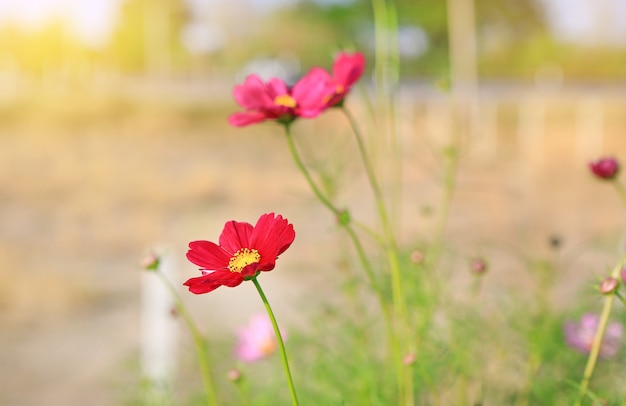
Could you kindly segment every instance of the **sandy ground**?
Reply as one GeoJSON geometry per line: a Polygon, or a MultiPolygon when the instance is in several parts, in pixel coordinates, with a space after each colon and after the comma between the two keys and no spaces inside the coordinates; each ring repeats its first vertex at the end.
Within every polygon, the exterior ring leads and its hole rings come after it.
{"type": "MultiPolygon", "coordinates": [[[[321,300],[333,276],[333,262],[337,257],[337,236],[332,217],[312,199],[311,194],[292,162],[279,128],[269,125],[237,130],[229,128],[224,120],[229,110],[209,107],[160,105],[138,108],[123,104],[103,112],[88,103],[75,114],[71,108],[16,110],[5,108],[0,144],[0,405],[48,406],[121,404],[125,390],[118,377],[128,373],[130,359],[137,355],[140,339],[141,271],[137,264],[149,248],[166,246],[178,261],[177,285],[198,271],[183,258],[187,242],[197,239],[216,239],[225,221],[235,219],[254,222],[260,214],[272,211],[283,214],[295,225],[298,237],[294,245],[280,260],[280,270],[265,277],[266,287],[285,322],[302,322],[298,309],[312,305],[302,302],[316,296],[321,300]]],[[[475,143],[464,149],[447,235],[451,245],[464,254],[481,253],[490,256],[492,271],[486,287],[510,287],[529,280],[521,268],[497,247],[514,245],[537,257],[551,255],[546,241],[553,234],[562,235],[570,266],[560,276],[555,301],[565,306],[575,300],[575,292],[611,265],[624,230],[625,211],[611,188],[592,179],[572,144],[570,120],[567,116],[550,124],[546,137],[529,152],[520,152],[515,126],[504,119],[500,121],[495,155],[480,155],[475,143]]],[[[419,239],[428,239],[440,195],[440,162],[432,152],[440,143],[420,108],[403,112],[404,191],[401,218],[403,242],[409,246],[419,239]]],[[[206,328],[226,334],[261,307],[250,286],[240,289],[221,289],[210,296],[183,296],[206,328]]],[[[351,143],[341,117],[332,113],[320,121],[297,124],[295,131],[304,133],[299,141],[310,161],[330,172],[335,170],[325,157],[350,157],[351,143]]],[[[372,209],[363,197],[369,195],[357,160],[340,170],[337,199],[362,218],[371,219],[372,209]]],[[[626,158],[625,123],[618,120],[609,123],[602,150],[626,158]]]]}

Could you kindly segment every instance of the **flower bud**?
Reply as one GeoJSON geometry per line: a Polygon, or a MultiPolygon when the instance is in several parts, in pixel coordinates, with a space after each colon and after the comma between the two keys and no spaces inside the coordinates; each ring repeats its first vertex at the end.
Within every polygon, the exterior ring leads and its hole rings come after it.
{"type": "Polygon", "coordinates": [[[558,250],[562,246],[563,242],[561,236],[554,234],[549,237],[549,243],[550,247],[554,250],[558,250]]]}
{"type": "Polygon", "coordinates": [[[483,258],[479,257],[475,258],[473,258],[470,262],[470,270],[473,274],[477,275],[481,275],[485,273],[486,272],[488,267],[486,262],[483,258]]]}
{"type": "Polygon", "coordinates": [[[615,178],[619,172],[620,166],[618,162],[615,158],[609,157],[603,157],[589,164],[589,167],[592,172],[597,178],[607,180],[611,180],[615,178]]]}
{"type": "Polygon", "coordinates": [[[415,353],[411,352],[409,352],[403,357],[403,361],[402,359],[404,365],[409,366],[414,364],[416,360],[416,356],[415,353]]]}
{"type": "Polygon", "coordinates": [[[230,381],[235,382],[236,382],[240,381],[242,377],[242,373],[238,370],[234,369],[232,370],[231,370],[227,373],[227,377],[230,381]]]}
{"type": "Polygon", "coordinates": [[[345,226],[349,225],[351,221],[351,217],[349,212],[347,209],[343,209],[338,213],[337,217],[337,221],[340,225],[345,226]]]}
{"type": "Polygon", "coordinates": [[[157,270],[160,263],[160,257],[155,254],[154,252],[150,252],[145,256],[141,259],[140,264],[141,267],[146,270],[152,271],[157,270]]]}
{"type": "Polygon", "coordinates": [[[616,278],[610,277],[605,278],[600,284],[599,289],[602,294],[610,294],[614,292],[615,292],[619,285],[619,281],[616,278]]]}
{"type": "Polygon", "coordinates": [[[411,262],[416,263],[414,264],[419,264],[423,262],[425,257],[423,253],[420,251],[416,250],[411,253],[410,258],[411,262]]]}

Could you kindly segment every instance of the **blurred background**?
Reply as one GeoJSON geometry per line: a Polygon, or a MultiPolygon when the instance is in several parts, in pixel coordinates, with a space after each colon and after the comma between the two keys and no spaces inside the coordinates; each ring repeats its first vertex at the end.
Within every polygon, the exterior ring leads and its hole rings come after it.
{"type": "MultiPolygon", "coordinates": [[[[188,240],[217,238],[227,219],[254,222],[262,212],[281,212],[297,226],[298,242],[281,260],[286,271],[266,278],[286,321],[302,323],[292,305],[324,287],[327,253],[337,251],[332,217],[315,204],[289,157],[279,129],[271,125],[230,129],[225,118],[238,109],[232,98],[232,86],[251,73],[294,81],[315,64],[330,69],[333,53],[343,48],[364,51],[368,64],[360,89],[349,101],[361,113],[359,98],[374,85],[375,35],[371,2],[355,0],[0,0],[0,403],[10,405],[68,405],[89,403],[93,405],[125,404],[135,389],[143,339],[142,287],[146,284],[139,262],[152,249],[172,255],[172,279],[177,286],[198,271],[183,258],[188,240]],[[312,281],[306,286],[299,282],[304,275],[312,281]]],[[[436,152],[452,138],[450,91],[464,91],[473,102],[478,123],[465,151],[448,232],[454,244],[493,255],[494,286],[506,285],[517,266],[491,252],[486,240],[513,243],[536,253],[549,252],[548,240],[557,234],[574,253],[575,264],[560,278],[574,282],[560,287],[561,302],[574,301],[573,292],[612,263],[616,249],[623,249],[624,213],[616,196],[588,176],[587,163],[605,153],[626,160],[626,0],[396,0],[397,26],[387,38],[397,52],[390,91],[397,100],[402,153],[407,163],[403,214],[416,221],[403,221],[404,242],[411,244],[431,224],[427,214],[437,210],[440,161],[436,152]]],[[[204,328],[226,337],[260,305],[251,289],[221,290],[207,296],[184,295],[204,328]]],[[[332,113],[314,122],[303,122],[298,130],[308,135],[343,134],[323,145],[344,145],[345,123],[332,113]]],[[[337,179],[338,201],[358,204],[362,182],[357,164],[337,179]]],[[[308,141],[309,161],[323,166],[325,151],[308,141]]]]}

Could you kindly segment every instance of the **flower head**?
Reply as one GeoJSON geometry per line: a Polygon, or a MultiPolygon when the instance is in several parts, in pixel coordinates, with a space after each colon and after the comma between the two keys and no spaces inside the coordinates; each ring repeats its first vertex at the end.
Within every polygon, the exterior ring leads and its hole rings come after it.
{"type": "Polygon", "coordinates": [[[592,172],[597,178],[606,180],[610,180],[614,179],[617,175],[619,171],[620,167],[619,162],[615,158],[609,157],[603,157],[589,164],[589,167],[592,172]]]}
{"type": "Polygon", "coordinates": [[[235,101],[247,111],[234,113],[228,118],[229,123],[236,127],[244,126],[270,120],[274,120],[287,124],[299,117],[312,118],[321,113],[325,107],[323,102],[328,96],[329,90],[327,84],[319,81],[314,77],[305,76],[290,89],[283,80],[274,78],[265,83],[256,75],[248,75],[243,84],[235,86],[233,94],[235,101]]]}
{"type": "MultiPolygon", "coordinates": [[[[247,326],[239,330],[237,343],[235,347],[235,354],[242,362],[255,362],[273,353],[276,349],[278,345],[272,323],[267,315],[262,314],[253,317],[247,326]]],[[[281,330],[281,335],[285,335],[281,330]]]]}
{"type": "Polygon", "coordinates": [[[292,224],[280,215],[276,216],[272,213],[261,215],[255,226],[245,222],[230,221],[226,223],[219,239],[219,245],[208,241],[194,241],[189,244],[189,250],[186,255],[189,261],[201,267],[202,276],[189,279],[183,284],[189,287],[189,291],[196,294],[208,293],[221,286],[236,287],[245,280],[255,277],[260,272],[274,269],[277,257],[285,251],[291,245],[295,238],[295,232],[292,224]]]}
{"type": "Polygon", "coordinates": [[[488,266],[487,262],[481,257],[475,257],[477,258],[472,258],[470,261],[470,270],[473,274],[477,275],[481,275],[487,272],[488,266]]]}
{"type": "Polygon", "coordinates": [[[607,277],[600,283],[599,287],[599,291],[603,294],[610,294],[616,291],[619,286],[619,280],[613,277],[607,277]]]}
{"type": "MultiPolygon", "coordinates": [[[[583,353],[589,353],[591,349],[598,326],[599,322],[599,316],[595,314],[589,313],[582,316],[579,323],[569,322],[564,324],[565,342],[572,348],[583,353]]],[[[607,326],[599,351],[599,355],[603,357],[610,357],[616,355],[620,346],[623,333],[623,326],[618,322],[610,322],[607,326]]]]}
{"type": "Polygon", "coordinates": [[[357,52],[352,54],[345,52],[340,52],[334,60],[332,71],[332,75],[322,68],[316,67],[312,69],[307,76],[314,80],[327,83],[328,90],[328,94],[325,99],[325,103],[328,108],[337,105],[341,105],[354,84],[358,81],[364,72],[365,64],[365,59],[363,54],[357,52]]]}
{"type": "Polygon", "coordinates": [[[144,256],[140,261],[140,265],[143,269],[151,271],[157,270],[160,264],[161,260],[161,259],[157,254],[153,252],[150,252],[144,256]]]}
{"type": "Polygon", "coordinates": [[[329,106],[340,104],[356,82],[360,79],[364,71],[365,65],[365,59],[363,54],[359,53],[349,54],[341,51],[335,59],[333,66],[333,77],[335,88],[335,93],[328,103],[329,106]]]}

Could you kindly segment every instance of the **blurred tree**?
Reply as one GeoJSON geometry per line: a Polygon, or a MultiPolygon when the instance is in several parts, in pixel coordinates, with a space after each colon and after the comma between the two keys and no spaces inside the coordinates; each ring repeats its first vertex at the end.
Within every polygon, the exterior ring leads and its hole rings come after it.
{"type": "Polygon", "coordinates": [[[160,75],[166,75],[172,72],[175,66],[179,64],[184,53],[180,43],[180,35],[182,28],[190,16],[183,0],[128,0],[123,3],[121,17],[109,46],[108,52],[115,61],[120,70],[134,72],[147,72],[160,75]]]}
{"type": "MultiPolygon", "coordinates": [[[[294,26],[302,23],[306,26],[315,27],[315,35],[309,35],[304,40],[307,53],[303,57],[303,64],[315,63],[321,51],[327,53],[335,47],[356,46],[369,53],[373,53],[373,28],[371,2],[366,0],[323,5],[313,0],[302,0],[290,9],[282,12],[281,21],[291,21],[294,26]],[[322,39],[330,42],[326,45],[318,43],[322,39]]],[[[436,76],[445,75],[448,70],[448,38],[446,1],[437,0],[395,0],[400,27],[417,29],[423,32],[426,43],[424,49],[414,53],[408,52],[402,61],[403,74],[412,76],[419,75],[436,76]]],[[[512,45],[531,40],[533,35],[545,32],[545,19],[536,1],[530,0],[475,0],[476,16],[480,42],[497,40],[508,44],[507,49],[513,49],[512,45]]]]}

